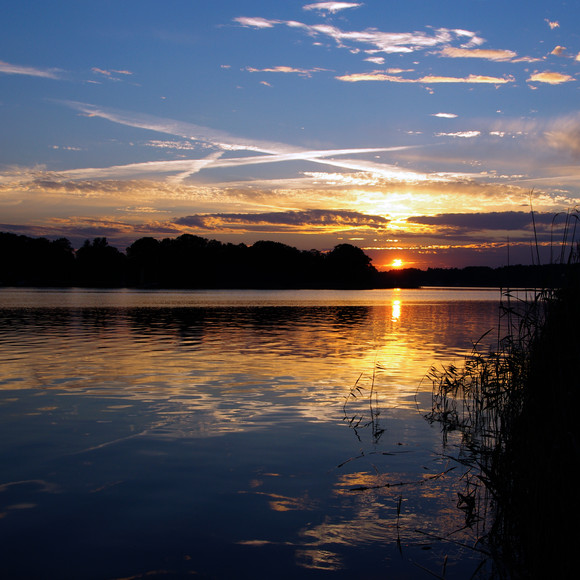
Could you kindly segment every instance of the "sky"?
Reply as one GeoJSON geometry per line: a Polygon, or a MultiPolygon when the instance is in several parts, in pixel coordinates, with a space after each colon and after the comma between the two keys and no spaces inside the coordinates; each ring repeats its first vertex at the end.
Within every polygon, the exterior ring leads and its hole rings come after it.
{"type": "Polygon", "coordinates": [[[549,249],[558,246],[566,212],[574,212],[580,200],[580,1],[412,0],[368,0],[364,2],[313,2],[293,0],[3,0],[0,24],[0,231],[70,240],[78,248],[86,238],[103,237],[122,250],[140,237],[173,238],[186,233],[237,244],[272,239],[301,249],[326,251],[341,243],[355,244],[370,255],[376,268],[494,266],[531,262],[536,239],[547,262],[549,249]]]}

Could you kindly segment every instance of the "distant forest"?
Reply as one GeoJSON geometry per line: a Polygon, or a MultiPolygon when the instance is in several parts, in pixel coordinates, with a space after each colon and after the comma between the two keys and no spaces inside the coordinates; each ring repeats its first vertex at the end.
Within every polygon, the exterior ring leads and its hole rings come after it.
{"type": "Polygon", "coordinates": [[[558,286],[562,271],[559,265],[455,268],[403,269],[380,272],[372,265],[371,260],[359,247],[341,243],[328,252],[313,250],[304,251],[278,242],[258,241],[252,245],[224,243],[188,234],[162,240],[146,237],[136,240],[124,253],[109,244],[105,237],[87,240],[76,252],[67,238],[52,240],[0,232],[0,286],[80,287],[118,287],[192,289],[287,289],[310,288],[351,289],[440,286],[525,287],[558,286]]]}

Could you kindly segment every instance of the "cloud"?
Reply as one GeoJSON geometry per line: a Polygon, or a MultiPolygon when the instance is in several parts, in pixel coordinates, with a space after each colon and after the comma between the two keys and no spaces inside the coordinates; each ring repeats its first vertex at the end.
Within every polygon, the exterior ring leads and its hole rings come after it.
{"type": "Polygon", "coordinates": [[[554,85],[570,82],[575,80],[572,76],[556,72],[544,71],[546,72],[541,72],[532,74],[527,80],[527,82],[539,82],[554,85]]]}
{"type": "Polygon", "coordinates": [[[282,21],[274,20],[270,20],[258,17],[238,17],[233,20],[245,27],[264,28],[271,28],[282,21]]]}
{"type": "MultiPolygon", "coordinates": [[[[532,218],[530,212],[503,211],[505,212],[450,213],[444,213],[431,216],[414,216],[407,219],[408,222],[426,225],[431,225],[469,231],[478,230],[518,230],[529,229],[532,225],[532,218]]],[[[555,218],[553,213],[547,213],[536,212],[533,217],[537,225],[550,226],[555,218]]]]}
{"type": "Polygon", "coordinates": [[[550,21],[549,19],[545,19],[545,21],[552,30],[559,27],[560,25],[558,21],[550,21]]]}
{"type": "Polygon", "coordinates": [[[461,41],[464,47],[478,46],[484,42],[476,33],[460,29],[451,29],[441,28],[426,32],[385,32],[372,28],[359,31],[345,31],[337,27],[327,24],[320,24],[310,25],[296,21],[271,20],[260,18],[237,17],[233,20],[244,27],[265,28],[271,28],[277,25],[285,25],[291,28],[300,29],[312,37],[326,37],[334,40],[339,47],[352,49],[352,45],[361,45],[366,48],[365,52],[372,55],[379,53],[409,53],[448,44],[454,41],[461,41]]]}
{"type": "Polygon", "coordinates": [[[518,54],[510,50],[488,49],[471,49],[452,47],[446,47],[441,50],[440,54],[443,56],[453,58],[476,58],[485,59],[493,61],[508,61],[514,59],[518,54]]]}
{"type": "Polygon", "coordinates": [[[556,120],[543,134],[549,146],[568,153],[576,158],[580,157],[580,116],[571,116],[556,120]]]}
{"type": "Polygon", "coordinates": [[[133,73],[127,70],[107,70],[96,67],[94,67],[90,70],[95,74],[104,77],[110,80],[117,81],[122,80],[115,75],[131,76],[133,73]]]}
{"type": "Polygon", "coordinates": [[[326,69],[319,68],[307,69],[303,69],[287,66],[282,65],[273,67],[260,69],[251,67],[246,67],[246,71],[253,73],[257,72],[262,73],[266,72],[273,73],[296,74],[307,77],[311,77],[312,73],[324,71],[326,69]]]}
{"type": "Polygon", "coordinates": [[[392,148],[349,149],[317,151],[313,150],[296,153],[276,154],[260,156],[237,157],[221,159],[222,151],[216,151],[203,158],[197,159],[188,159],[155,161],[97,168],[84,168],[61,171],[57,175],[70,179],[122,179],[147,174],[164,174],[173,173],[177,174],[169,180],[176,183],[204,169],[218,169],[292,161],[305,161],[348,169],[373,171],[378,174],[387,175],[405,175],[409,173],[393,166],[373,162],[362,159],[336,159],[332,157],[354,154],[382,152],[388,150],[401,150],[408,147],[392,148]]]}
{"type": "Polygon", "coordinates": [[[410,147],[365,148],[325,150],[312,150],[280,143],[258,140],[250,140],[234,136],[225,132],[184,122],[123,111],[102,108],[88,104],[68,101],[64,103],[90,116],[102,118],[120,124],[169,134],[209,144],[219,151],[203,159],[150,162],[103,168],[92,168],[66,171],[62,174],[80,177],[87,174],[106,176],[133,175],[137,173],[172,172],[181,171],[183,175],[189,176],[205,168],[220,168],[237,166],[300,160],[347,169],[376,171],[391,174],[400,170],[384,164],[380,164],[360,159],[335,159],[339,156],[402,150],[410,147]],[[242,157],[217,160],[226,151],[244,151],[267,153],[265,156],[242,157]]]}
{"type": "Polygon", "coordinates": [[[486,84],[504,84],[514,82],[514,78],[510,76],[504,77],[494,77],[470,74],[466,77],[449,77],[429,75],[415,79],[411,79],[388,74],[380,71],[375,71],[370,73],[357,73],[334,77],[338,80],[346,82],[378,81],[400,83],[415,83],[428,84],[451,83],[486,84]]]}
{"type": "Polygon", "coordinates": [[[446,113],[440,112],[442,113],[437,113],[430,115],[433,116],[443,118],[456,118],[459,116],[456,114],[450,113],[446,113]]]}
{"type": "MultiPolygon", "coordinates": [[[[151,180],[73,179],[65,175],[36,170],[34,181],[25,182],[22,169],[20,182],[0,184],[0,202],[3,206],[3,221],[14,224],[29,223],[36,228],[34,235],[50,235],[83,238],[105,235],[119,243],[130,242],[140,235],[159,236],[211,232],[217,235],[240,235],[240,242],[265,233],[290,236],[339,234],[375,236],[396,235],[427,235],[431,232],[467,237],[469,232],[442,225],[432,225],[404,220],[409,216],[422,215],[426,208],[443,216],[452,207],[455,212],[496,212],[528,207],[529,185],[521,187],[511,181],[486,179],[478,174],[462,176],[455,174],[420,174],[409,171],[382,177],[370,172],[302,174],[301,178],[218,183],[203,185],[151,180]],[[68,216],[62,216],[63,208],[67,208],[68,216]],[[59,219],[53,218],[57,207],[59,219]],[[167,214],[177,216],[168,221],[167,214]],[[237,208],[233,212],[223,208],[237,208]]],[[[538,211],[544,212],[571,207],[570,198],[542,191],[536,182],[534,205],[538,211]]],[[[306,248],[312,247],[312,241],[299,242],[306,248]]],[[[297,241],[299,237],[287,237],[297,241]]]]}
{"type": "Polygon", "coordinates": [[[180,231],[171,225],[158,222],[144,223],[135,223],[107,217],[94,218],[82,216],[72,216],[67,218],[52,218],[43,223],[29,223],[25,225],[15,224],[0,224],[0,230],[32,236],[37,236],[53,238],[66,237],[72,241],[74,246],[79,247],[86,238],[104,237],[127,241],[129,243],[137,237],[145,235],[180,235],[180,231]]]}
{"type": "Polygon", "coordinates": [[[356,8],[364,5],[360,3],[338,2],[319,2],[317,3],[310,4],[303,6],[303,10],[317,10],[327,12],[329,12],[333,14],[345,9],[356,8]]]}
{"type": "Polygon", "coordinates": [[[0,60],[0,73],[6,74],[30,76],[37,77],[55,79],[59,79],[60,77],[61,70],[56,68],[46,69],[42,69],[31,67],[11,64],[0,60]]]}
{"type": "Polygon", "coordinates": [[[199,149],[199,145],[188,141],[177,141],[155,140],[151,140],[144,143],[145,146],[154,148],[176,150],[195,150],[199,149]]]}
{"type": "Polygon", "coordinates": [[[481,135],[480,131],[473,130],[471,131],[467,131],[448,133],[436,133],[435,135],[439,137],[440,136],[445,136],[459,138],[471,138],[476,137],[481,135]]]}
{"type": "Polygon", "coordinates": [[[513,76],[503,77],[493,77],[482,75],[477,75],[471,74],[466,77],[448,77],[429,75],[422,78],[419,82],[426,83],[462,83],[485,84],[504,84],[516,81],[513,76]]]}
{"type": "Polygon", "coordinates": [[[201,214],[185,216],[174,220],[174,224],[205,230],[220,230],[271,231],[288,231],[293,229],[324,230],[341,231],[362,228],[384,229],[390,220],[382,216],[369,215],[354,211],[342,210],[310,209],[312,210],[274,212],[256,213],[229,213],[201,214]]]}
{"type": "Polygon", "coordinates": [[[102,179],[113,178],[120,179],[133,177],[137,175],[149,174],[178,173],[181,179],[192,174],[197,173],[220,157],[223,152],[214,152],[208,156],[200,159],[172,160],[168,161],[155,161],[105,167],[84,168],[61,171],[56,175],[70,179],[102,179]]]}
{"type": "Polygon", "coordinates": [[[75,146],[64,146],[55,145],[51,146],[51,149],[55,150],[74,151],[82,151],[83,149],[79,147],[75,146]]]}
{"type": "Polygon", "coordinates": [[[566,47],[565,47],[558,45],[551,51],[551,53],[549,54],[556,56],[563,56],[565,55],[566,47]]]}
{"type": "Polygon", "coordinates": [[[246,150],[266,153],[293,152],[302,151],[297,147],[292,147],[284,144],[268,141],[243,139],[232,135],[226,132],[181,121],[114,109],[105,108],[90,104],[72,101],[63,101],[64,104],[90,117],[99,117],[118,124],[164,133],[209,144],[226,151],[246,150]]]}

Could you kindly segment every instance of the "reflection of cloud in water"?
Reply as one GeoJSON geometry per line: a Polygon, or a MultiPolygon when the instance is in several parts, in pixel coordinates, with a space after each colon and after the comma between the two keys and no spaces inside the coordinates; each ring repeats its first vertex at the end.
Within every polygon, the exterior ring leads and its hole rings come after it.
{"type": "Polygon", "coordinates": [[[445,552],[451,555],[461,543],[466,546],[473,545],[479,536],[470,529],[464,529],[464,520],[459,510],[453,508],[457,492],[461,488],[454,477],[431,480],[422,485],[375,489],[363,492],[346,491],[355,483],[368,484],[380,482],[409,480],[410,473],[396,473],[378,477],[374,474],[361,472],[339,477],[335,489],[343,502],[341,512],[328,515],[324,522],[304,528],[300,534],[305,542],[297,553],[299,564],[305,567],[326,568],[331,561],[337,570],[346,550],[363,549],[367,546],[384,546],[385,555],[397,545],[401,546],[403,559],[409,558],[407,552],[415,547],[428,545],[449,539],[450,543],[445,552]],[[398,509],[399,499],[403,500],[399,514],[398,509]]]}
{"type": "Polygon", "coordinates": [[[149,405],[150,411],[168,419],[171,426],[164,431],[164,437],[173,430],[173,436],[206,436],[255,428],[298,417],[306,421],[328,421],[334,412],[340,421],[340,404],[360,373],[371,374],[377,362],[383,367],[376,377],[376,389],[384,408],[409,408],[414,405],[413,396],[430,365],[442,356],[446,361],[469,350],[472,338],[495,322],[496,305],[489,303],[405,302],[403,291],[397,293],[394,301],[371,305],[256,306],[196,308],[33,308],[4,310],[0,319],[0,337],[7,337],[2,359],[6,388],[43,388],[63,393],[138,400],[149,405]]]}
{"type": "Polygon", "coordinates": [[[298,549],[295,554],[297,565],[303,568],[310,569],[333,571],[343,569],[342,558],[337,554],[326,550],[318,549],[298,549]]]}
{"type": "Polygon", "coordinates": [[[242,493],[252,493],[256,495],[264,496],[268,498],[268,503],[271,510],[279,512],[294,511],[309,511],[314,510],[317,503],[305,495],[298,497],[293,497],[277,494],[259,491],[254,491],[252,492],[239,492],[242,493]]]}

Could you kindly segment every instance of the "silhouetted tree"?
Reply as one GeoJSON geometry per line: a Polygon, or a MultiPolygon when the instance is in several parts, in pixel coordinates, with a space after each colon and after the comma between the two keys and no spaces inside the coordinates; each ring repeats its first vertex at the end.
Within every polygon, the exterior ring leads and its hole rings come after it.
{"type": "Polygon", "coordinates": [[[301,263],[301,254],[298,249],[279,242],[269,241],[257,241],[250,247],[248,252],[247,273],[249,280],[253,281],[256,287],[265,288],[293,288],[302,280],[301,263]]]}
{"type": "Polygon", "coordinates": [[[83,285],[98,286],[122,286],[125,281],[125,255],[121,253],[118,249],[109,245],[105,237],[96,237],[92,243],[88,240],[85,241],[82,247],[77,250],[76,255],[77,277],[78,282],[83,285]]]}
{"type": "Polygon", "coordinates": [[[377,271],[371,263],[372,260],[359,248],[350,244],[339,244],[330,252],[326,256],[327,269],[326,273],[329,281],[340,287],[349,288],[371,287],[376,283],[377,271]]]}
{"type": "Polygon", "coordinates": [[[162,250],[160,242],[154,238],[150,237],[145,237],[137,240],[127,248],[126,255],[127,255],[128,279],[131,284],[139,286],[152,286],[161,285],[162,280],[161,261],[162,250]]]}
{"type": "MultiPolygon", "coordinates": [[[[377,272],[368,256],[358,247],[348,244],[340,244],[327,254],[316,250],[302,251],[282,243],[262,240],[251,245],[224,243],[188,234],[159,241],[151,237],[140,238],[128,247],[126,255],[110,245],[103,236],[87,241],[75,252],[66,238],[54,240],[0,232],[0,285],[43,285],[144,286],[175,288],[350,288],[444,286],[557,287],[562,283],[564,264],[548,264],[543,266],[517,265],[501,267],[431,268],[425,271],[414,268],[377,272]]],[[[580,269],[580,265],[570,265],[570,269],[580,269]]]]}
{"type": "Polygon", "coordinates": [[[203,287],[205,251],[209,241],[204,238],[188,234],[184,234],[174,239],[166,238],[161,241],[161,254],[163,278],[173,287],[196,288],[203,287]]]}
{"type": "Polygon", "coordinates": [[[74,253],[69,241],[63,238],[53,241],[42,237],[36,238],[9,233],[0,233],[0,283],[14,285],[42,285],[40,286],[69,284],[73,281],[74,253]]]}

